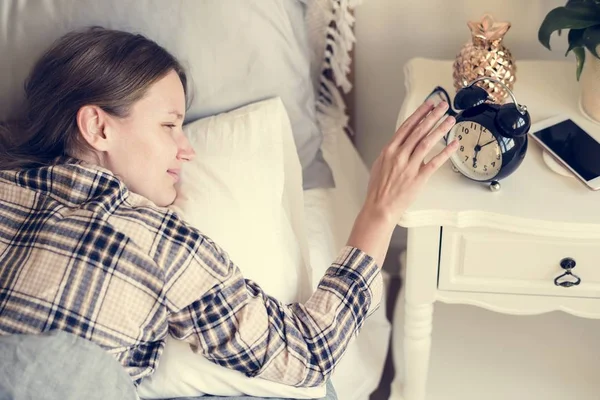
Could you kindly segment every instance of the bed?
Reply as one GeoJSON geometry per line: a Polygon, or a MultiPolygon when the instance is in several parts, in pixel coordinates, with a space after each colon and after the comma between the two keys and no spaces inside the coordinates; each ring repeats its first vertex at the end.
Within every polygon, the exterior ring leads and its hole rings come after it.
{"type": "MultiPolygon", "coordinates": [[[[336,189],[314,189],[305,191],[305,210],[312,266],[322,273],[336,252],[345,242],[348,236],[353,222],[362,204],[368,181],[368,171],[344,130],[338,129],[330,132],[331,136],[326,139],[323,147],[326,159],[331,165],[336,182],[336,189]]],[[[385,315],[385,296],[380,308],[369,318],[354,344],[350,346],[345,356],[332,377],[339,399],[367,400],[372,392],[378,387],[383,371],[391,331],[391,327],[385,315]]]]}
{"type": "MultiPolygon", "coordinates": [[[[206,124],[218,116],[269,99],[278,99],[268,105],[282,111],[288,119],[292,140],[280,154],[276,148],[272,155],[282,157],[283,173],[279,198],[283,217],[289,223],[279,233],[287,234],[289,243],[299,238],[307,246],[290,244],[296,250],[280,255],[308,265],[308,281],[313,287],[345,243],[366,192],[368,171],[348,137],[348,119],[342,93],[351,89],[348,73],[351,67],[350,49],[354,40],[352,9],[358,2],[346,0],[256,0],[232,1],[206,0],[202,2],[146,0],[133,1],[53,0],[34,2],[23,0],[4,0],[0,13],[0,54],[11,54],[0,61],[0,121],[15,116],[20,105],[23,79],[37,57],[55,38],[69,30],[95,24],[111,28],[138,31],[157,41],[178,57],[189,70],[195,89],[194,100],[186,115],[186,125],[208,131],[206,124]]],[[[341,400],[366,400],[379,384],[388,348],[390,325],[385,316],[385,295],[381,306],[366,322],[360,334],[354,339],[331,378],[341,400]]],[[[287,270],[280,270],[281,282],[290,277],[287,270]]],[[[281,236],[274,235],[273,241],[281,240],[281,236]]],[[[306,297],[298,291],[298,299],[306,297]]],[[[240,181],[240,194],[244,183],[240,181]]]]}

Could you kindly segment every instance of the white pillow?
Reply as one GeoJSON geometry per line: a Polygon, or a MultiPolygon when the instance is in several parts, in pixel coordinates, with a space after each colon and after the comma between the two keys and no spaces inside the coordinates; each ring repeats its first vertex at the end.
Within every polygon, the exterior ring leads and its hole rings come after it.
{"type": "MultiPolygon", "coordinates": [[[[306,301],[311,291],[309,253],[304,223],[302,174],[287,113],[281,100],[277,98],[252,104],[233,111],[199,120],[183,127],[196,152],[196,158],[184,167],[177,197],[172,208],[226,250],[247,279],[253,279],[270,295],[285,303],[306,301]]],[[[158,398],[192,396],[206,394],[226,396],[250,395],[260,397],[316,398],[325,397],[325,386],[314,388],[296,388],[257,378],[249,378],[239,372],[216,365],[190,349],[189,345],[169,337],[155,373],[140,384],[137,391],[142,398],[158,398]]]]}

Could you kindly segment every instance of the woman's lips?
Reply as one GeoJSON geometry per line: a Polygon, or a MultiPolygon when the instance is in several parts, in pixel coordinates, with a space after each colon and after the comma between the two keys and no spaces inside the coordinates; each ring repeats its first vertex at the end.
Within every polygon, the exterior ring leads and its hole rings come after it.
{"type": "Polygon", "coordinates": [[[175,182],[179,181],[180,177],[180,170],[176,169],[172,169],[167,171],[173,178],[175,181],[175,182]]]}

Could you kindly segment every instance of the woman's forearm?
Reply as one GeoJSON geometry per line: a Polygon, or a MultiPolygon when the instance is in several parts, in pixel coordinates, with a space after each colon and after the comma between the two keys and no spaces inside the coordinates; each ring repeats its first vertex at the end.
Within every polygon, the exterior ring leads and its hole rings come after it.
{"type": "Polygon", "coordinates": [[[380,268],[382,267],[386,256],[394,229],[396,224],[381,214],[371,210],[364,206],[355,221],[354,225],[346,245],[358,248],[373,257],[380,268]]]}

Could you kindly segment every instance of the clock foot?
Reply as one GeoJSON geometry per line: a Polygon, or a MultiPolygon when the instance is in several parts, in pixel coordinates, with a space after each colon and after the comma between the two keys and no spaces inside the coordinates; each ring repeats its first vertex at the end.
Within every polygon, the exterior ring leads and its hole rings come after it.
{"type": "Polygon", "coordinates": [[[490,190],[493,192],[499,191],[501,188],[501,186],[499,182],[497,181],[492,181],[489,186],[490,190]]]}
{"type": "Polygon", "coordinates": [[[457,173],[459,172],[458,168],[453,164],[451,164],[451,167],[454,172],[457,173]]]}

